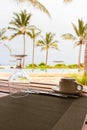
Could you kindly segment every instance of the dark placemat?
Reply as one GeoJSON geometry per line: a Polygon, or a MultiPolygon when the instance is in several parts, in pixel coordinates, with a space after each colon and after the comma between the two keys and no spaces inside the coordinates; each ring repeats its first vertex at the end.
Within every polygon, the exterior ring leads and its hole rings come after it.
{"type": "MultiPolygon", "coordinates": [[[[54,125],[60,120],[64,113],[68,110],[71,105],[73,101],[77,100],[78,99],[66,98],[62,98],[50,96],[39,95],[33,94],[29,94],[28,96],[21,98],[16,99],[9,96],[4,97],[0,98],[0,130],[51,130],[54,125]]],[[[56,129],[59,130],[61,129],[56,129]]]]}
{"type": "Polygon", "coordinates": [[[87,113],[87,96],[83,96],[85,97],[81,97],[74,101],[68,109],[61,118],[59,121],[58,119],[58,121],[55,126],[54,126],[52,130],[82,130],[83,122],[84,124],[85,117],[87,113]]]}

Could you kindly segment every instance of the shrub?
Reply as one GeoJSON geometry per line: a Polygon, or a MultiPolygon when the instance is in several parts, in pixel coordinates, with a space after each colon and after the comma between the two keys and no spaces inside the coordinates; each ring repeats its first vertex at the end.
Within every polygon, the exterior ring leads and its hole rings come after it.
{"type": "Polygon", "coordinates": [[[80,84],[87,85],[87,75],[82,75],[75,74],[71,75],[71,77],[76,79],[80,84]]]}
{"type": "Polygon", "coordinates": [[[57,64],[53,67],[58,68],[65,68],[67,66],[64,64],[57,64]]]}
{"type": "Polygon", "coordinates": [[[42,62],[37,66],[45,66],[47,65],[43,62],[42,62]]]}
{"type": "Polygon", "coordinates": [[[81,83],[84,85],[87,85],[87,75],[83,75],[81,83]]]}
{"type": "Polygon", "coordinates": [[[73,65],[68,65],[68,68],[78,68],[78,65],[76,64],[71,64],[73,65]]]}
{"type": "MultiPolygon", "coordinates": [[[[32,64],[30,64],[25,67],[27,68],[32,68],[32,64]]],[[[38,65],[34,64],[34,68],[38,67],[36,66],[38,65]]]]}

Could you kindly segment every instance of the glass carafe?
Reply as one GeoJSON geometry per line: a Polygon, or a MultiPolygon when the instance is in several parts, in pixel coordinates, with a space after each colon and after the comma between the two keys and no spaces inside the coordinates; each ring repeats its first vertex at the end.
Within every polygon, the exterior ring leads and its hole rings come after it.
{"type": "Polygon", "coordinates": [[[17,63],[16,67],[14,71],[9,78],[8,82],[10,95],[15,98],[18,98],[23,97],[28,95],[29,84],[30,82],[29,77],[22,68],[23,62],[23,58],[27,55],[11,55],[14,56],[16,58],[17,62],[17,63]]]}

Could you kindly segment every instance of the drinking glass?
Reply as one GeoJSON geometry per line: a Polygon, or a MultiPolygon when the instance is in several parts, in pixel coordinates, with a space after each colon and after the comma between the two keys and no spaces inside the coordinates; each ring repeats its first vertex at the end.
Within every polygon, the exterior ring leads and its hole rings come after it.
{"type": "Polygon", "coordinates": [[[15,98],[23,97],[28,95],[29,84],[30,82],[29,77],[22,68],[23,62],[23,58],[28,55],[10,55],[16,58],[17,63],[16,67],[14,71],[9,78],[8,82],[10,95],[15,98]]]}

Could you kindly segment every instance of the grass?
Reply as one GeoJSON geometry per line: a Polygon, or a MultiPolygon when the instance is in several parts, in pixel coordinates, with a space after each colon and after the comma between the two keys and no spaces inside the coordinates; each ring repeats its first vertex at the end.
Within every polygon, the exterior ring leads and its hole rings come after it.
{"type": "Polygon", "coordinates": [[[78,82],[79,83],[83,85],[87,85],[87,75],[79,74],[70,74],[69,76],[76,79],[78,82]]]}

